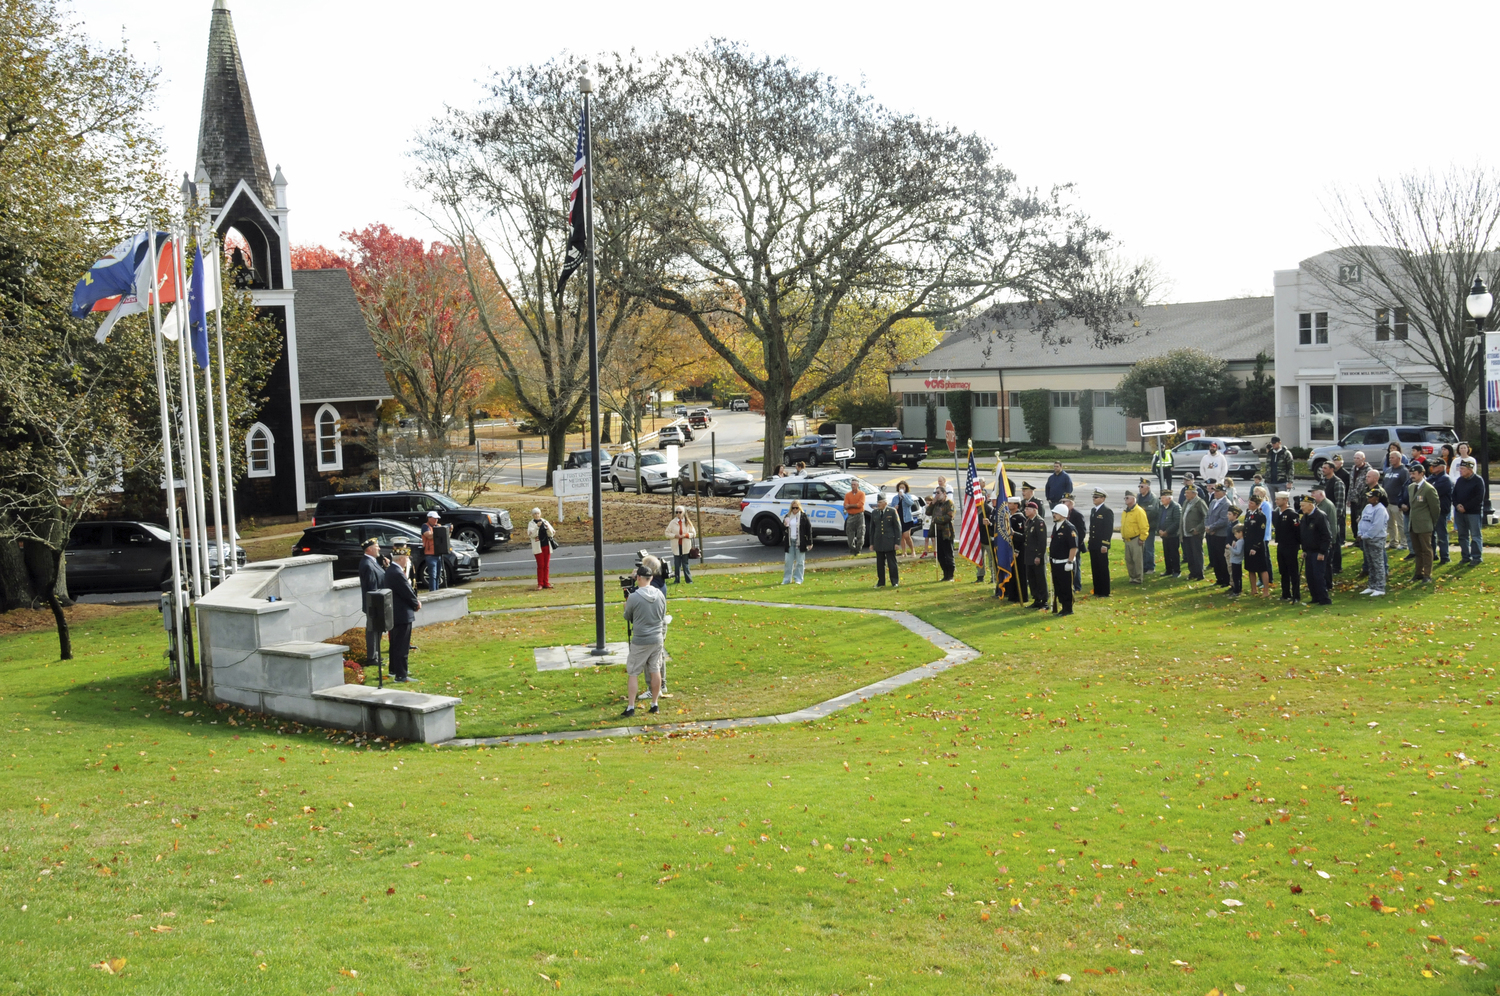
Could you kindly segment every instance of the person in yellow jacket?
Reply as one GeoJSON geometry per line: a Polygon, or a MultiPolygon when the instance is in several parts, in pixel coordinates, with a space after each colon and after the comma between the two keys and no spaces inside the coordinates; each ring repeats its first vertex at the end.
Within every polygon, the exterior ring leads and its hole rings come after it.
{"type": "Polygon", "coordinates": [[[1121,515],[1120,532],[1124,547],[1124,555],[1130,583],[1138,584],[1143,582],[1144,544],[1150,533],[1149,521],[1144,509],[1137,504],[1135,493],[1126,492],[1124,510],[1121,515]]]}

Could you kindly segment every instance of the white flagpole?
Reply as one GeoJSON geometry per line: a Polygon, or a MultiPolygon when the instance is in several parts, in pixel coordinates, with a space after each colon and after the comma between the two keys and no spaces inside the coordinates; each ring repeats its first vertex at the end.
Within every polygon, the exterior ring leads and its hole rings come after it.
{"type": "MultiPolygon", "coordinates": [[[[198,544],[202,532],[196,515],[197,509],[195,473],[196,467],[192,454],[193,444],[193,430],[189,415],[189,405],[192,392],[187,366],[188,336],[185,323],[178,321],[176,327],[178,335],[176,345],[180,397],[179,404],[179,424],[182,440],[184,479],[184,501],[188,528],[192,535],[190,544],[194,600],[204,593],[202,581],[202,566],[198,544]]],[[[182,308],[183,301],[174,302],[174,310],[182,308]]],[[[178,298],[182,297],[179,283],[178,298]]],[[[174,256],[174,273],[176,264],[174,256]]]]}
{"type": "Polygon", "coordinates": [[[179,328],[187,359],[186,369],[188,390],[187,403],[194,477],[196,522],[195,527],[195,550],[201,558],[203,586],[198,589],[197,597],[201,597],[213,587],[212,574],[209,564],[209,549],[207,531],[206,491],[204,481],[201,437],[197,399],[198,391],[197,363],[191,342],[191,325],[185,262],[186,226],[179,230],[174,256],[178,285],[178,307],[182,309],[182,322],[179,328]]]}
{"type": "MultiPolygon", "coordinates": [[[[221,507],[220,473],[213,391],[213,369],[211,365],[204,369],[205,400],[208,448],[210,459],[215,537],[221,581],[228,577],[234,556],[234,543],[230,543],[228,555],[224,543],[224,529],[221,507]]],[[[203,253],[204,236],[201,232],[198,245],[202,262],[205,302],[210,301],[208,282],[211,276],[211,255],[203,253]]],[[[204,318],[206,324],[207,313],[205,309],[204,318]]]]}
{"type": "MultiPolygon", "coordinates": [[[[225,489],[230,548],[229,561],[232,572],[237,572],[237,520],[234,489],[235,478],[232,469],[231,424],[227,402],[227,386],[222,327],[222,283],[215,297],[219,306],[215,311],[215,330],[221,413],[225,489]]],[[[211,277],[217,281],[221,280],[220,267],[221,258],[216,255],[211,277]]],[[[219,252],[216,241],[213,250],[219,252]]]]}
{"type": "Polygon", "coordinates": [[[168,527],[172,545],[171,558],[173,590],[169,605],[172,616],[182,701],[189,700],[185,647],[181,613],[182,585],[178,520],[170,439],[171,425],[161,337],[161,319],[157,288],[157,256],[156,233],[154,225],[149,236],[149,245],[152,286],[150,292],[152,335],[162,434],[162,463],[167,504],[168,527]]]}

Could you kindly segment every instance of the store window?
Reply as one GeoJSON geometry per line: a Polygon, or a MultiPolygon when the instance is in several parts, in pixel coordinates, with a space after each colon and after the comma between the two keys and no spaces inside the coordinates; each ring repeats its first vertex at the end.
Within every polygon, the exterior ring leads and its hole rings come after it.
{"type": "Polygon", "coordinates": [[[902,394],[902,406],[905,408],[920,408],[926,406],[928,397],[927,393],[917,392],[907,392],[902,394]]]}
{"type": "Polygon", "coordinates": [[[1334,389],[1332,385],[1311,385],[1309,389],[1309,438],[1314,441],[1333,441],[1336,437],[1336,425],[1334,415],[1334,389]]]}
{"type": "Polygon", "coordinates": [[[973,398],[972,404],[974,408],[994,408],[998,407],[998,392],[973,392],[972,398],[973,398]]]}
{"type": "Polygon", "coordinates": [[[1340,437],[1364,426],[1394,424],[1397,419],[1397,393],[1395,385],[1385,384],[1381,385],[1338,385],[1337,390],[1337,406],[1339,433],[1340,437]]]}
{"type": "Polygon", "coordinates": [[[1073,391],[1053,391],[1051,394],[1051,408],[1077,408],[1079,405],[1079,392],[1073,391]]]}
{"type": "Polygon", "coordinates": [[[1429,395],[1425,385],[1403,385],[1401,391],[1401,422],[1405,424],[1420,425],[1429,422],[1429,395]]]}

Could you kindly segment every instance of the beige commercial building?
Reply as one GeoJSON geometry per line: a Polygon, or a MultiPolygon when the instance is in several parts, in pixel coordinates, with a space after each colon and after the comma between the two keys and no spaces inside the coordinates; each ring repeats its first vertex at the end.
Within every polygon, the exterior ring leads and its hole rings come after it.
{"type": "Polygon", "coordinates": [[[931,352],[898,368],[889,376],[890,390],[900,396],[900,424],[905,436],[926,437],[929,396],[935,402],[938,439],[948,418],[946,392],[969,391],[972,395],[973,440],[985,444],[1030,441],[1021,409],[1021,392],[1038,389],[1050,392],[1050,443],[1064,448],[1081,446],[1079,407],[1086,391],[1093,391],[1093,447],[1120,448],[1140,444],[1137,419],[1127,418],[1114,397],[1115,388],[1134,362],[1187,346],[1197,347],[1228,362],[1230,371],[1241,383],[1254,371],[1258,354],[1274,355],[1273,297],[1254,298],[1151,306],[1140,310],[1138,321],[1127,328],[1124,342],[1102,347],[1092,345],[1092,333],[1079,322],[1062,323],[1045,338],[1025,323],[1005,324],[981,317],[947,333],[931,352]]]}

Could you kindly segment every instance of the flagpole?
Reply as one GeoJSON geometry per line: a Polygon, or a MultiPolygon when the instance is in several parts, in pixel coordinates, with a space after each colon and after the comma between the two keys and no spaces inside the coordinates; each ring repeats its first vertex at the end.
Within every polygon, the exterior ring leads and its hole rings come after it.
{"type": "MultiPolygon", "coordinates": [[[[234,488],[234,475],[232,469],[231,423],[227,401],[227,387],[222,329],[222,283],[220,283],[217,300],[220,307],[215,310],[215,331],[221,412],[226,511],[230,547],[229,564],[232,573],[237,572],[237,521],[234,488]]],[[[219,259],[216,255],[212,276],[216,280],[220,280],[219,259]]],[[[213,250],[219,252],[216,241],[213,250]]]]}
{"type": "MultiPolygon", "coordinates": [[[[224,528],[221,510],[220,468],[215,411],[213,366],[205,362],[204,371],[204,393],[208,449],[210,460],[214,528],[221,582],[229,576],[229,562],[234,559],[232,543],[227,558],[224,543],[224,528]]],[[[203,237],[201,231],[198,246],[198,261],[195,269],[201,268],[204,272],[196,276],[202,281],[205,306],[208,298],[208,258],[203,255],[203,237]]],[[[204,320],[206,325],[207,313],[205,309],[204,320]]]]}
{"type": "Polygon", "coordinates": [[[197,362],[192,347],[191,312],[188,285],[186,281],[185,248],[187,237],[186,226],[179,230],[174,259],[177,272],[178,294],[178,307],[183,309],[183,321],[178,328],[187,361],[186,367],[188,392],[187,406],[194,477],[196,523],[194,527],[195,552],[200,555],[203,583],[195,595],[200,598],[213,587],[210,563],[207,530],[207,514],[198,406],[197,402],[198,390],[197,362]]]}
{"type": "Polygon", "coordinates": [[[172,549],[171,561],[173,590],[169,604],[172,618],[182,702],[189,700],[184,637],[180,610],[182,597],[182,575],[179,557],[180,547],[177,525],[178,520],[170,438],[171,426],[161,335],[161,322],[158,289],[158,271],[156,231],[153,225],[149,237],[151,285],[150,295],[152,335],[162,437],[162,460],[168,515],[168,526],[172,549]]]}
{"type": "MultiPolygon", "coordinates": [[[[579,82],[584,104],[584,137],[585,165],[583,183],[587,270],[587,323],[589,343],[589,373],[591,444],[591,468],[601,467],[598,340],[597,333],[597,299],[594,230],[593,224],[591,95],[594,88],[594,80],[586,76],[579,82]]],[[[602,490],[599,473],[590,473],[593,510],[594,581],[595,594],[596,642],[590,653],[597,656],[605,655],[605,598],[602,523],[602,490]]]]}
{"type": "MultiPolygon", "coordinates": [[[[189,403],[191,392],[186,356],[188,333],[183,323],[178,320],[176,347],[180,396],[179,403],[179,424],[184,475],[184,502],[188,529],[193,535],[189,543],[193,584],[193,596],[195,600],[203,594],[202,569],[197,541],[201,531],[196,516],[197,503],[194,476],[196,466],[191,454],[193,433],[189,413],[189,403]]],[[[174,313],[182,306],[183,301],[174,301],[174,313]]],[[[180,287],[175,297],[182,298],[180,287]]]]}

